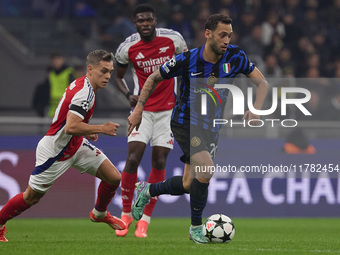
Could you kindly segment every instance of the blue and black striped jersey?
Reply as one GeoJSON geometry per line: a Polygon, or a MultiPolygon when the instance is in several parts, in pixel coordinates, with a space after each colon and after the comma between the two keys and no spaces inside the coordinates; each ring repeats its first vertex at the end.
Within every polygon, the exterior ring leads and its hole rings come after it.
{"type": "Polygon", "coordinates": [[[187,125],[191,124],[217,133],[219,127],[213,127],[213,119],[219,119],[223,118],[223,111],[226,103],[229,89],[214,89],[214,84],[219,83],[230,84],[232,79],[238,74],[242,73],[246,75],[250,73],[254,70],[255,66],[241,49],[234,45],[229,44],[225,53],[219,61],[215,64],[208,62],[203,59],[203,55],[204,46],[181,53],[165,63],[160,68],[160,72],[163,78],[168,79],[179,76],[181,76],[180,92],[176,101],[176,105],[172,116],[172,120],[180,124],[187,125]],[[202,103],[206,103],[207,109],[207,114],[201,114],[202,103]],[[202,94],[207,92],[210,96],[205,97],[206,101],[202,102],[202,94]]]}

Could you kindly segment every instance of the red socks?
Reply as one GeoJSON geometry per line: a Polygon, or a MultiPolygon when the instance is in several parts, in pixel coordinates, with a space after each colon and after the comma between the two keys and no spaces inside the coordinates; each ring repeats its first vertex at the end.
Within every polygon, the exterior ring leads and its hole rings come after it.
{"type": "Polygon", "coordinates": [[[19,193],[8,201],[6,205],[1,209],[0,214],[0,225],[5,225],[6,222],[11,219],[19,215],[30,207],[25,202],[23,197],[23,193],[19,193]]]}
{"type": "Polygon", "coordinates": [[[98,188],[98,193],[95,207],[99,212],[103,212],[107,211],[107,208],[112,199],[115,194],[117,187],[118,189],[119,184],[115,185],[111,185],[102,181],[101,182],[98,188]]]}
{"type": "Polygon", "coordinates": [[[134,192],[135,188],[135,184],[137,181],[137,173],[131,174],[127,173],[124,171],[122,172],[121,187],[122,204],[123,206],[122,211],[125,213],[129,213],[131,212],[131,208],[134,192]]]}
{"type": "MultiPolygon", "coordinates": [[[[121,187],[122,205],[123,205],[122,212],[126,213],[130,213],[131,211],[132,202],[135,188],[135,184],[137,181],[137,173],[132,174],[126,173],[124,170],[122,173],[121,187]]],[[[165,169],[163,170],[159,170],[152,168],[148,181],[150,183],[154,183],[162,181],[165,179],[165,169]]],[[[147,216],[151,216],[156,203],[158,197],[153,197],[155,198],[151,198],[150,203],[145,207],[144,212],[147,216]]]]}
{"type": "MultiPolygon", "coordinates": [[[[149,176],[148,183],[155,183],[159,182],[164,181],[165,177],[165,169],[163,170],[159,170],[152,168],[151,172],[149,176]]],[[[144,214],[151,217],[152,213],[157,201],[158,197],[154,197],[150,199],[150,203],[147,205],[146,206],[144,210],[144,214]]]]}

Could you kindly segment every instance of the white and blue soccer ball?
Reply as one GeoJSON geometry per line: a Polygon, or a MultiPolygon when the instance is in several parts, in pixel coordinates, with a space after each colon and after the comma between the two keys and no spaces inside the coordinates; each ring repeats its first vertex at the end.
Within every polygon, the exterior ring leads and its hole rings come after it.
{"type": "Polygon", "coordinates": [[[221,214],[214,214],[207,218],[207,219],[203,226],[203,233],[208,241],[208,242],[215,243],[226,243],[230,242],[233,238],[235,234],[235,227],[233,222],[228,216],[221,214]]]}

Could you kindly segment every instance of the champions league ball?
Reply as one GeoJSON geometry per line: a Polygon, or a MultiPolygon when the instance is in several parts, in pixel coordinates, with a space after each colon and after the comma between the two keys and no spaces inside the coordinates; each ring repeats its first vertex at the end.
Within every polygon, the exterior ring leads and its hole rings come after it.
{"type": "Polygon", "coordinates": [[[228,216],[221,214],[215,214],[209,217],[208,217],[206,221],[203,226],[203,233],[208,241],[208,242],[213,243],[226,243],[230,242],[233,238],[235,233],[235,227],[233,222],[228,216]]]}

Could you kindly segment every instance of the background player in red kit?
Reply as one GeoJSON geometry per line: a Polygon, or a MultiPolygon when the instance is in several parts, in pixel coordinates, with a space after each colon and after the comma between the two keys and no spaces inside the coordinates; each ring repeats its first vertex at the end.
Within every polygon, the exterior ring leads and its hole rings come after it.
{"type": "Polygon", "coordinates": [[[90,219],[94,222],[103,222],[108,224],[114,229],[125,229],[126,225],[122,220],[111,215],[107,211],[107,207],[113,197],[121,179],[120,173],[103,152],[91,144],[88,140],[98,141],[98,133],[114,136],[119,124],[110,122],[100,125],[92,125],[88,124],[93,114],[95,102],[95,93],[100,89],[106,87],[113,70],[113,54],[102,50],[96,50],[87,55],[87,71],[86,76],[77,79],[69,85],[60,101],[53,118],[51,126],[46,135],[42,138],[38,144],[36,152],[36,165],[30,177],[28,186],[26,190],[10,199],[0,212],[0,241],[7,241],[4,235],[6,228],[4,224],[38,202],[50,188],[56,179],[62,175],[68,168],[72,166],[84,173],[85,172],[97,177],[102,180],[98,188],[98,195],[94,209],[90,212],[90,219]]]}
{"type": "MultiPolygon", "coordinates": [[[[114,74],[114,81],[117,86],[126,96],[129,101],[131,106],[134,107],[138,100],[138,95],[142,88],[147,77],[156,70],[165,62],[169,60],[176,54],[187,51],[187,46],[182,36],[177,32],[172,30],[161,28],[155,28],[157,21],[153,7],[146,4],[137,5],[133,14],[135,24],[138,32],[133,34],[124,41],[118,48],[116,55],[117,65],[114,74]],[[128,90],[124,77],[129,64],[132,70],[135,86],[133,93],[128,90]]],[[[175,79],[170,79],[161,83],[153,93],[144,109],[143,116],[143,122],[139,128],[138,133],[135,129],[128,138],[128,154],[125,167],[122,174],[122,179],[121,188],[123,209],[121,217],[129,227],[132,221],[131,208],[134,191],[134,186],[137,181],[137,169],[143,156],[146,146],[149,141],[153,148],[152,153],[152,167],[148,181],[152,183],[156,182],[163,181],[165,177],[165,167],[168,154],[173,147],[174,139],[170,127],[170,122],[172,110],[175,104],[174,85],[175,79]]],[[[146,206],[142,218],[137,222],[135,234],[136,237],[147,237],[147,228],[150,222],[150,218],[157,199],[151,199],[150,204],[146,206]]],[[[128,228],[124,230],[116,230],[117,236],[125,236],[128,232],[128,228]]]]}

